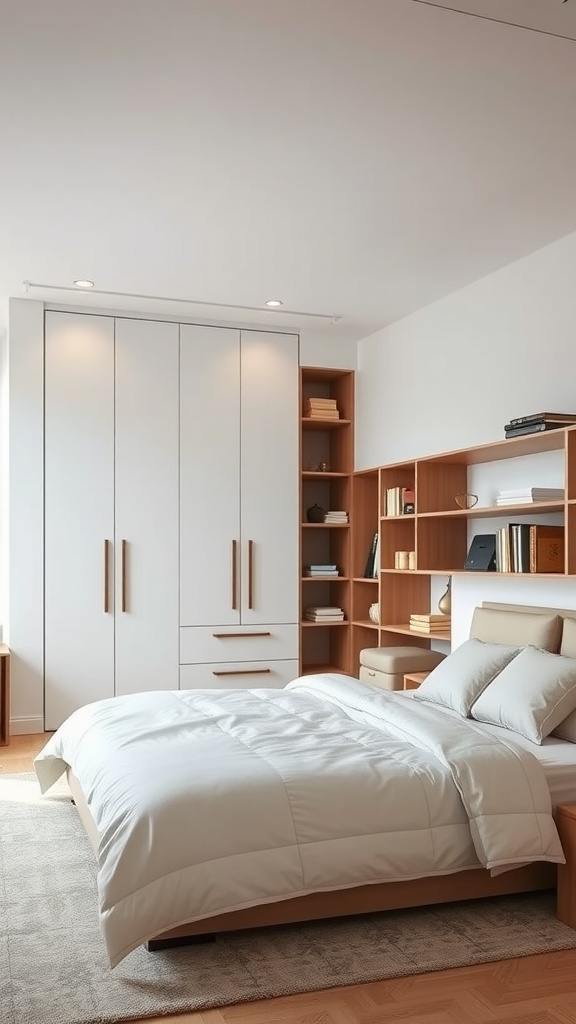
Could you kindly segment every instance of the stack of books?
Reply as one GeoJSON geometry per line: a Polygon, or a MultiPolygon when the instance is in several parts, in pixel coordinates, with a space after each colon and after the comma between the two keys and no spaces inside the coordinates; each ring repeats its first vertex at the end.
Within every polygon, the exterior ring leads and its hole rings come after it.
{"type": "Polygon", "coordinates": [[[339,419],[340,415],[337,405],[336,399],[328,398],[317,398],[311,397],[306,400],[304,407],[304,416],[309,418],[328,419],[339,419]]]}
{"type": "Polygon", "coordinates": [[[437,613],[420,613],[416,614],[411,614],[409,624],[411,630],[426,634],[444,634],[449,638],[451,627],[451,617],[437,613]]]}
{"type": "Polygon", "coordinates": [[[343,608],[327,606],[310,606],[305,609],[304,617],[308,621],[319,623],[326,623],[344,621],[345,616],[343,608]]]}
{"type": "Polygon", "coordinates": [[[304,575],[311,577],[339,577],[339,570],[337,564],[322,563],[320,564],[311,564],[304,567],[304,575]]]}
{"type": "Polygon", "coordinates": [[[335,510],[330,510],[326,512],[324,520],[325,523],[342,524],[348,523],[348,513],[344,511],[335,510]]]}
{"type": "Polygon", "coordinates": [[[497,495],[495,504],[499,506],[504,505],[516,505],[529,504],[533,502],[564,500],[565,494],[564,488],[542,487],[527,487],[523,488],[501,490],[497,495]]]}
{"type": "Polygon", "coordinates": [[[542,412],[512,419],[504,426],[506,438],[569,426],[576,424],[576,414],[567,414],[542,412]]]}

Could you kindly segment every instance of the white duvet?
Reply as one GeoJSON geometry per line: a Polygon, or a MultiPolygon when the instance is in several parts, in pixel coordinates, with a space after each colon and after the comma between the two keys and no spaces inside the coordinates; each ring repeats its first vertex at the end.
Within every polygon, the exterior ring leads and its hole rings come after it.
{"type": "Polygon", "coordinates": [[[495,871],[534,861],[564,862],[543,769],[529,752],[488,735],[469,721],[448,717],[435,708],[341,675],[305,676],[280,689],[156,692],[119,697],[90,704],[71,715],[36,758],[35,769],[44,793],[70,765],[80,783],[99,832],[98,877],[101,922],[112,967],[145,940],[178,925],[233,910],[323,890],[452,872],[482,865],[495,871]]]}

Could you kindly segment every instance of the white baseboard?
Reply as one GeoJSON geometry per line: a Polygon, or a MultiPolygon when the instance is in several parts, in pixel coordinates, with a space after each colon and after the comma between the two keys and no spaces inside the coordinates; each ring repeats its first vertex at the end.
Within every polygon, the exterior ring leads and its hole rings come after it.
{"type": "Polygon", "coordinates": [[[11,735],[30,735],[44,732],[44,724],[43,719],[36,717],[23,717],[19,718],[12,718],[10,722],[10,731],[11,735]]]}

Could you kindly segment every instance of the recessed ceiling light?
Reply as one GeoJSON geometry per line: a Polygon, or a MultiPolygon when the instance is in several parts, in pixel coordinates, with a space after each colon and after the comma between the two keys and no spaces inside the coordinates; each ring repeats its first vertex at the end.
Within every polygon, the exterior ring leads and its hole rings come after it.
{"type": "Polygon", "coordinates": [[[74,281],[75,285],[80,288],[91,288],[94,286],[94,282],[90,280],[84,279],[79,279],[74,281]]]}
{"type": "Polygon", "coordinates": [[[282,301],[278,299],[269,299],[271,300],[266,300],[264,304],[269,307],[276,308],[274,307],[279,307],[283,305],[282,301]]]}

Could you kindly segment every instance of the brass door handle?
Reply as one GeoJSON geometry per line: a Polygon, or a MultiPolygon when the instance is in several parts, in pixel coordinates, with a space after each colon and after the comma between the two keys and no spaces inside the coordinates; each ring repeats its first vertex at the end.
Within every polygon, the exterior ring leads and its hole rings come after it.
{"type": "Polygon", "coordinates": [[[232,539],[232,548],[231,557],[232,561],[231,582],[232,589],[231,596],[231,604],[232,610],[237,610],[238,603],[237,600],[237,541],[232,539]]]}
{"type": "Polygon", "coordinates": [[[104,612],[105,614],[109,613],[110,608],[109,605],[109,542],[106,538],[104,542],[104,612]]]}
{"type": "Polygon", "coordinates": [[[127,612],[127,541],[122,538],[121,545],[121,612],[127,612]]]}
{"type": "Polygon", "coordinates": [[[253,610],[253,568],[254,546],[254,542],[250,539],[248,542],[248,609],[253,610]]]}

